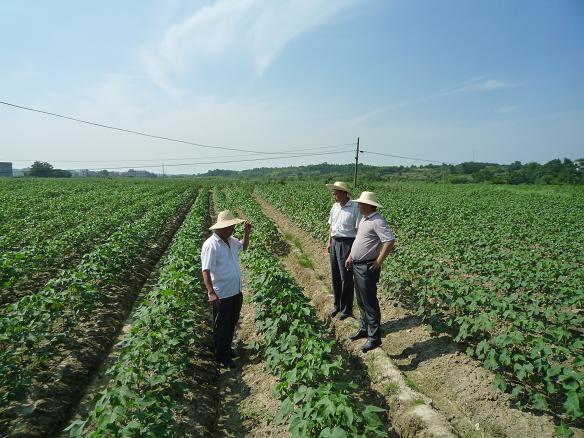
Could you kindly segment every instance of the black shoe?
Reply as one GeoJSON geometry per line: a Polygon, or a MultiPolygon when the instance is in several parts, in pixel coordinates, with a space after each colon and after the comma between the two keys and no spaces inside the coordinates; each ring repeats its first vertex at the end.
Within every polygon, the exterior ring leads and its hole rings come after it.
{"type": "Polygon", "coordinates": [[[360,339],[367,338],[368,336],[367,332],[366,332],[359,330],[349,337],[350,340],[354,341],[360,339]]]}
{"type": "Polygon", "coordinates": [[[352,317],[352,314],[341,314],[339,318],[339,320],[344,320],[350,317],[352,317]]]}
{"type": "Polygon", "coordinates": [[[330,311],[329,310],[328,316],[332,318],[333,318],[339,313],[339,309],[337,309],[336,307],[334,308],[330,311]]]}
{"type": "Polygon", "coordinates": [[[365,353],[378,347],[381,345],[381,341],[377,339],[375,340],[368,340],[361,348],[362,352],[365,353]]]}

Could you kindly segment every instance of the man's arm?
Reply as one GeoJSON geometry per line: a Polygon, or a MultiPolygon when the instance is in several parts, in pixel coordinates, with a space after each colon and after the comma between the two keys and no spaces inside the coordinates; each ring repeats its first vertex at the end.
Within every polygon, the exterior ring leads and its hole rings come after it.
{"type": "Polygon", "coordinates": [[[329,226],[329,230],[327,244],[327,252],[331,253],[330,252],[331,245],[332,233],[332,227],[329,226]]]}
{"type": "Polygon", "coordinates": [[[376,260],[370,265],[369,269],[372,271],[376,271],[380,270],[383,263],[386,258],[393,250],[395,244],[395,240],[382,243],[382,247],[376,260]]]}
{"type": "Polygon", "coordinates": [[[206,269],[207,270],[203,270],[203,279],[207,290],[209,302],[215,307],[217,307],[218,306],[220,302],[218,297],[216,293],[213,288],[212,279],[211,280],[210,270],[206,269]]]}
{"type": "Polygon", "coordinates": [[[243,239],[239,241],[242,244],[244,252],[248,248],[249,244],[249,240],[251,228],[252,227],[250,222],[246,221],[244,224],[244,234],[243,239]]]}

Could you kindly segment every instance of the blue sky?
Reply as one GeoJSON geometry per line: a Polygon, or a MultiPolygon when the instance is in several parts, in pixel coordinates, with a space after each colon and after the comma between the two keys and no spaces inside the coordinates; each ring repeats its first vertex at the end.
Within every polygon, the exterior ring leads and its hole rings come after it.
{"type": "MultiPolygon", "coordinates": [[[[565,157],[576,159],[584,156],[584,1],[360,0],[264,0],[80,2],[76,1],[42,2],[7,0],[0,2],[0,100],[124,128],[206,144],[260,151],[336,152],[323,146],[350,144],[360,137],[363,150],[443,161],[542,162],[565,157]]],[[[239,169],[262,166],[351,162],[352,154],[345,145],[334,154],[250,162],[236,161],[265,155],[206,149],[100,129],[0,105],[0,160],[47,160],[62,168],[88,168],[190,163],[166,169],[173,173],[201,172],[215,168],[239,169]]],[[[406,166],[416,161],[362,154],[362,163],[406,166]]],[[[32,161],[15,161],[15,167],[24,167],[32,161]]]]}

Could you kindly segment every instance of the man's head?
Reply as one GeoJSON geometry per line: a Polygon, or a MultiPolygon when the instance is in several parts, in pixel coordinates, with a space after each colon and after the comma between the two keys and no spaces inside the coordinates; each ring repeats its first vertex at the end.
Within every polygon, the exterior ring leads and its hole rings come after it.
{"type": "Polygon", "coordinates": [[[235,218],[229,210],[219,212],[217,219],[217,222],[212,226],[209,229],[213,231],[220,237],[224,239],[228,238],[234,233],[235,225],[244,222],[244,220],[235,218]]]}
{"type": "Polygon", "coordinates": [[[346,191],[338,190],[334,189],[333,191],[332,189],[332,196],[335,201],[339,203],[344,204],[348,201],[349,197],[348,193],[346,191]]]}
{"type": "Polygon", "coordinates": [[[367,216],[371,214],[377,210],[377,207],[364,203],[358,203],[358,207],[359,211],[363,216],[367,216]]]}
{"type": "Polygon", "coordinates": [[[348,200],[351,194],[346,183],[338,181],[333,184],[326,184],[327,188],[332,191],[332,196],[336,202],[340,202],[338,203],[345,204],[348,200]]]}
{"type": "Polygon", "coordinates": [[[233,225],[226,227],[222,228],[214,229],[214,232],[221,238],[225,240],[229,238],[233,234],[235,229],[235,225],[233,225]]]}
{"type": "Polygon", "coordinates": [[[374,192],[369,192],[365,191],[361,193],[360,197],[354,200],[358,203],[359,210],[362,215],[367,216],[372,213],[376,211],[378,207],[381,207],[381,204],[378,203],[374,192]]]}

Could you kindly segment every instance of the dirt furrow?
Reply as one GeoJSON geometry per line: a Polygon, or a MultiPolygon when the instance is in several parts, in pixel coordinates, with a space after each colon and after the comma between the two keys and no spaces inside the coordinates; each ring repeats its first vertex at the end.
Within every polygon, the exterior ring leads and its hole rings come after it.
{"type": "MultiPolygon", "coordinates": [[[[480,363],[467,356],[449,336],[432,336],[420,320],[410,312],[400,306],[399,302],[389,299],[380,292],[383,338],[382,349],[372,351],[363,358],[375,385],[383,391],[393,412],[390,412],[392,423],[401,436],[420,436],[424,428],[417,422],[428,420],[438,428],[426,431],[433,437],[454,431],[457,435],[472,437],[554,437],[554,425],[551,417],[535,415],[512,407],[509,395],[491,388],[494,374],[483,368],[480,363]]],[[[296,247],[295,254],[286,258],[286,264],[306,290],[323,318],[331,305],[330,281],[328,255],[323,245],[294,224],[284,215],[260,197],[256,196],[265,214],[273,219],[283,233],[293,240],[296,247]]],[[[350,342],[346,337],[358,327],[357,319],[350,318],[344,321],[328,321],[341,341],[351,351],[358,352],[360,342],[350,342]]],[[[358,319],[358,306],[354,304],[354,312],[358,319]]]]}
{"type": "Polygon", "coordinates": [[[16,411],[12,412],[11,424],[8,428],[12,436],[56,436],[68,423],[97,370],[108,354],[130,312],[137,297],[152,271],[169,245],[175,233],[182,223],[194,200],[194,195],[191,200],[177,212],[176,216],[168,223],[166,229],[144,257],[129,274],[126,284],[113,287],[106,293],[113,298],[102,308],[93,314],[79,327],[74,339],[68,343],[54,360],[54,366],[43,373],[42,384],[30,389],[29,399],[16,411]]]}

